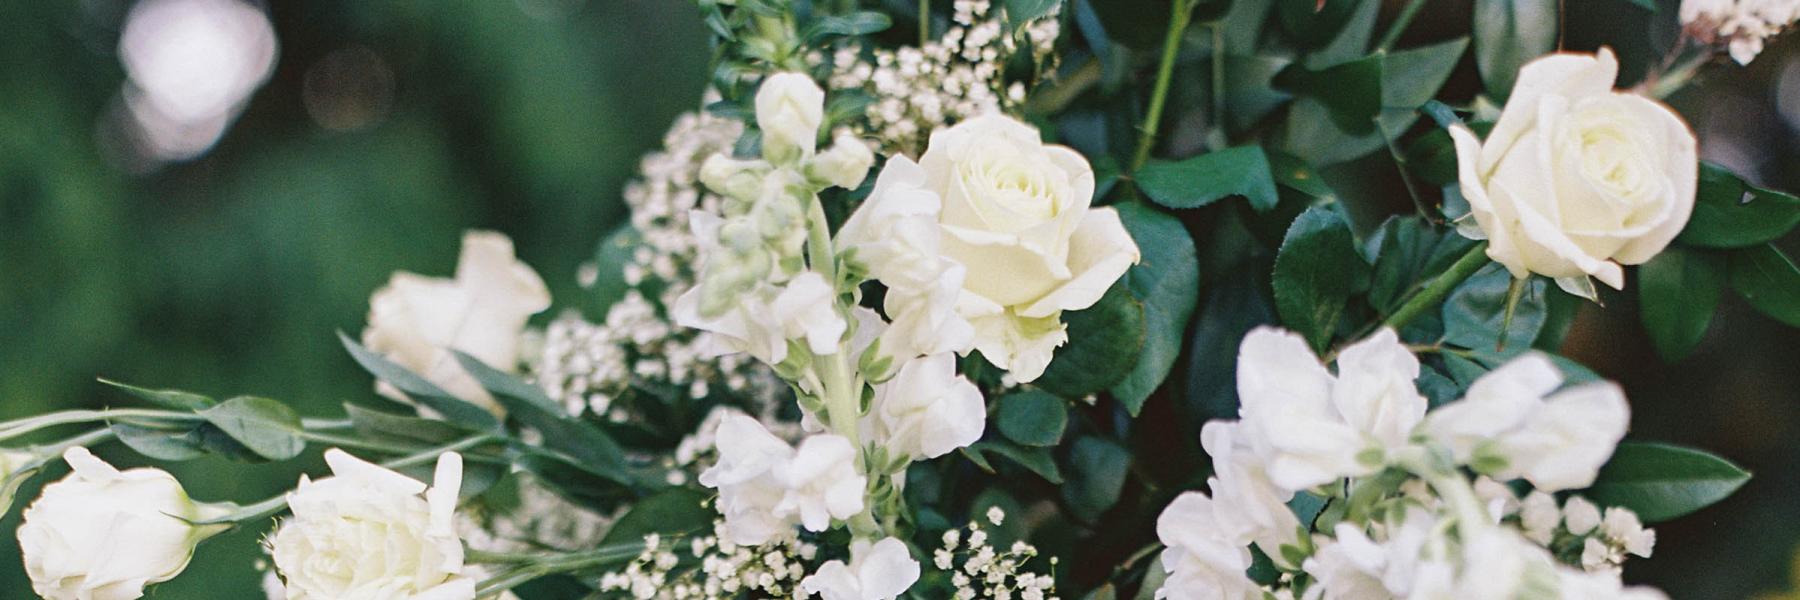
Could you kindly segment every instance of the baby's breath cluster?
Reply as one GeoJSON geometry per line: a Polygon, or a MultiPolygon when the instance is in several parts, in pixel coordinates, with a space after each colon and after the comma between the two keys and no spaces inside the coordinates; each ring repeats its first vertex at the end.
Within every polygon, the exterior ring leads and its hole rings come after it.
{"type": "Polygon", "coordinates": [[[862,90],[874,97],[862,136],[876,140],[884,154],[918,155],[932,130],[998,109],[1011,109],[1024,101],[1027,83],[1007,80],[1007,66],[1013,58],[1027,52],[1038,71],[1046,70],[1061,27],[1053,14],[1033,21],[1013,33],[1000,9],[989,0],[957,0],[953,6],[952,26],[938,39],[919,48],[873,49],[865,59],[862,49],[851,45],[838,49],[833,57],[830,84],[834,90],[862,90]]]}
{"type": "Polygon", "coordinates": [[[698,249],[687,219],[691,209],[717,211],[721,198],[706,191],[697,181],[701,164],[710,156],[728,151],[744,130],[740,121],[699,113],[681,115],[665,137],[663,150],[647,155],[640,164],[640,177],[624,190],[635,239],[622,265],[587,264],[580,273],[583,285],[593,286],[600,278],[600,268],[618,268],[627,291],[610,307],[602,323],[593,323],[572,314],[556,320],[546,329],[542,356],[532,367],[534,378],[552,398],[560,400],[573,415],[587,411],[619,421],[631,415],[613,401],[638,389],[704,398],[717,384],[741,398],[766,394],[771,387],[767,370],[743,356],[706,356],[694,347],[695,331],[671,325],[666,310],[680,294],[693,286],[698,249]]]}
{"type": "Polygon", "coordinates": [[[769,597],[791,597],[817,554],[817,547],[794,536],[783,536],[758,546],[733,545],[721,521],[716,523],[714,535],[693,538],[686,544],[671,543],[654,534],[645,537],[645,549],[621,570],[603,574],[599,591],[622,593],[639,600],[671,600],[736,598],[747,592],[769,597]]]}
{"type": "MultiPolygon", "coordinates": [[[[946,530],[942,539],[943,545],[933,552],[933,566],[951,574],[950,584],[955,588],[955,598],[962,600],[989,598],[997,600],[1059,600],[1055,594],[1054,568],[1058,559],[1050,557],[1051,574],[1044,574],[1023,570],[1027,563],[1038,556],[1038,550],[1026,542],[1016,541],[1005,551],[998,550],[990,544],[989,535],[979,520],[971,520],[966,528],[946,530]]],[[[992,526],[1002,525],[1006,514],[998,507],[991,507],[984,516],[992,526]]]]}
{"type": "Polygon", "coordinates": [[[1704,43],[1716,43],[1726,46],[1734,60],[1741,64],[1748,64],[1761,52],[1767,39],[1789,28],[1796,20],[1800,20],[1800,0],[1684,0],[1680,9],[1680,18],[1688,33],[1704,43]]]}

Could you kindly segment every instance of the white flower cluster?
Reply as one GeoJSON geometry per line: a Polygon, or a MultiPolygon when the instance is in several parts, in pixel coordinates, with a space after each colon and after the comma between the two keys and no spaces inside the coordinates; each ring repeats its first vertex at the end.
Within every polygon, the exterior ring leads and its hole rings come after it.
{"type": "MultiPolygon", "coordinates": [[[[1056,557],[1049,558],[1053,573],[1045,574],[1022,570],[1027,562],[1039,556],[1036,547],[1022,541],[1015,541],[1007,551],[999,552],[989,542],[989,535],[978,521],[970,521],[965,529],[950,529],[944,533],[941,547],[933,552],[933,564],[940,570],[951,573],[951,583],[956,589],[954,597],[958,600],[990,599],[997,600],[1060,600],[1055,594],[1054,568],[1057,563],[1056,557]]],[[[985,516],[990,525],[1000,526],[1006,514],[998,507],[991,507],[985,516]]]]}
{"type": "MultiPolygon", "coordinates": [[[[667,389],[695,398],[705,397],[718,384],[742,399],[763,400],[775,389],[767,369],[739,356],[710,356],[695,348],[694,331],[672,325],[666,314],[680,293],[692,287],[699,251],[688,221],[690,210],[719,211],[722,199],[705,191],[698,181],[702,161],[721,152],[728,152],[744,129],[741,122],[704,113],[683,113],[664,137],[662,150],[644,156],[638,176],[623,193],[637,239],[623,265],[604,265],[619,268],[627,288],[623,297],[609,307],[603,322],[592,323],[570,313],[548,325],[541,357],[532,366],[533,379],[574,415],[587,411],[619,421],[630,417],[630,413],[612,402],[633,389],[667,389]]],[[[591,285],[598,280],[600,265],[584,265],[581,283],[591,285]]]]}
{"type": "Polygon", "coordinates": [[[1800,1],[1792,0],[1683,0],[1680,9],[1680,20],[1688,34],[1705,43],[1720,43],[1726,45],[1733,59],[1740,64],[1748,64],[1763,50],[1766,39],[1780,33],[1800,19],[1800,1]]]}
{"type": "Polygon", "coordinates": [[[646,537],[644,551],[621,570],[605,573],[600,580],[599,591],[624,593],[637,600],[715,600],[740,597],[748,592],[759,592],[770,597],[788,597],[797,591],[817,553],[817,547],[790,534],[759,545],[740,545],[733,543],[724,523],[716,522],[714,535],[693,538],[685,549],[666,542],[654,534],[646,537]],[[684,549],[691,559],[685,560],[679,555],[684,549]]]}
{"type": "Polygon", "coordinates": [[[1053,14],[1030,22],[1015,35],[1009,31],[1005,16],[987,0],[955,0],[951,27],[938,39],[920,48],[872,49],[866,59],[859,47],[845,46],[834,53],[830,87],[837,90],[860,89],[874,97],[861,133],[876,140],[884,154],[918,156],[929,133],[940,127],[998,110],[1015,108],[1026,99],[1026,83],[1006,80],[1006,65],[1021,52],[1028,52],[1040,72],[1048,71],[1051,51],[1060,33],[1060,24],[1053,14]]]}
{"type": "Polygon", "coordinates": [[[1601,382],[1563,387],[1563,376],[1547,358],[1527,353],[1476,380],[1463,399],[1430,411],[1414,384],[1421,365],[1390,329],[1342,350],[1335,375],[1318,362],[1302,338],[1266,327],[1248,334],[1240,349],[1237,378],[1242,420],[1208,422],[1201,443],[1214,460],[1215,476],[1207,482],[1212,493],[1189,492],[1174,500],[1158,521],[1158,535],[1167,547],[1161,562],[1170,575],[1157,597],[1174,599],[1282,597],[1375,598],[1517,597],[1582,598],[1661,597],[1655,591],[1623,590],[1615,568],[1626,552],[1647,556],[1654,538],[1628,510],[1608,508],[1605,526],[1598,510],[1577,498],[1559,511],[1550,493],[1589,486],[1626,430],[1629,409],[1617,385],[1601,382]],[[1309,536],[1287,503],[1301,490],[1325,496],[1332,506],[1314,523],[1319,531],[1309,536]],[[1250,580],[1251,545],[1270,558],[1281,575],[1274,582],[1250,580]],[[1536,488],[1522,503],[1502,482],[1521,479],[1536,488]],[[1487,477],[1472,483],[1462,472],[1465,468],[1487,477]]]}

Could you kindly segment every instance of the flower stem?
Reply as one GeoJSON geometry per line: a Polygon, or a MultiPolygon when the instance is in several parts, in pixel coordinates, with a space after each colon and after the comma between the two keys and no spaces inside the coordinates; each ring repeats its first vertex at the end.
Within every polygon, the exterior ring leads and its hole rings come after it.
{"type": "Polygon", "coordinates": [[[1378,44],[1378,52],[1385,52],[1391,49],[1425,4],[1426,0],[1411,0],[1397,16],[1378,44]]]}
{"type": "Polygon", "coordinates": [[[536,560],[484,580],[477,587],[476,594],[478,598],[490,597],[524,583],[552,574],[581,570],[629,561],[643,552],[644,544],[640,541],[603,547],[592,550],[568,554],[543,556],[536,560]]]}
{"type": "Polygon", "coordinates": [[[918,0],[918,36],[919,48],[923,49],[930,41],[930,30],[931,26],[930,11],[930,0],[918,0]]]}
{"type": "Polygon", "coordinates": [[[1476,244],[1446,270],[1408,300],[1390,316],[1382,322],[1382,326],[1399,330],[1414,319],[1440,303],[1461,283],[1490,262],[1486,255],[1487,243],[1483,241],[1476,244]]]}
{"type": "Polygon", "coordinates": [[[1133,158],[1130,171],[1134,174],[1146,163],[1155,144],[1156,135],[1166,101],[1173,69],[1183,35],[1191,19],[1191,3],[1186,0],[1171,1],[1172,10],[1157,73],[1145,119],[1140,129],[1140,137],[1133,158]]]}
{"type": "Polygon", "coordinates": [[[118,420],[173,421],[188,422],[202,420],[201,416],[192,413],[150,409],[105,409],[101,410],[72,410],[55,412],[26,418],[0,424],[0,441],[4,441],[46,428],[60,425],[118,420]]]}

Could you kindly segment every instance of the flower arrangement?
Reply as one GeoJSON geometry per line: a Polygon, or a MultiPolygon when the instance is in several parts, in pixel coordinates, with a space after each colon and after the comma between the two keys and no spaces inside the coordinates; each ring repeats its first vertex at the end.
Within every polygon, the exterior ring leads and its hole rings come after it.
{"type": "Polygon", "coordinates": [[[1376,0],[957,0],[947,5],[814,0],[698,0],[718,61],[706,107],[680,118],[623,196],[632,213],[577,276],[594,299],[557,304],[501,233],[469,232],[452,278],[399,273],[371,296],[366,328],[341,342],[374,383],[337,418],[302,418],[280,400],[108,383],[146,406],[51,413],[0,424],[5,507],[21,484],[60,459],[73,470],[26,505],[17,535],[36,594],[51,599],[132,599],[181,574],[207,538],[234,527],[265,529],[269,597],[290,599],[661,598],[1020,598],[1660,598],[1662,592],[1623,583],[1623,565],[1655,551],[1655,523],[1703,509],[1741,487],[1750,474],[1705,451],[1628,439],[1631,409],[1623,389],[1557,352],[1575,307],[1635,283],[1650,340],[1671,359],[1692,350],[1726,284],[1774,320],[1800,325],[1800,269],[1771,242],[1800,224],[1800,201],[1699,161],[1694,133],[1661,99],[1728,55],[1741,64],[1798,15],[1773,3],[1686,1],[1678,16],[1686,34],[1642,86],[1618,90],[1619,55],[1555,50],[1555,1],[1476,0],[1471,36],[1398,49],[1425,2],[1410,0],[1385,19],[1376,0]],[[113,440],[156,462],[219,455],[256,464],[321,449],[331,473],[251,504],[195,500],[164,470],[114,468],[87,449],[113,440]],[[1482,87],[1468,102],[1438,96],[1468,53],[1482,87]],[[22,438],[73,426],[81,433],[31,445],[22,438]],[[1406,215],[1377,193],[1384,184],[1412,206],[1406,215]]]}

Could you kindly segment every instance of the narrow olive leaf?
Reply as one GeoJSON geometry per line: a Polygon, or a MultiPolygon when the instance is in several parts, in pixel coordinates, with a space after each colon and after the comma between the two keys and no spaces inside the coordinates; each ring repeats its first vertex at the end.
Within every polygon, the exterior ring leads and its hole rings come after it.
{"type": "Polygon", "coordinates": [[[1800,327],[1800,269],[1771,243],[1733,251],[1730,256],[1730,280],[1733,288],[1753,306],[1766,315],[1792,326],[1800,327]]]}
{"type": "Polygon", "coordinates": [[[1689,354],[1698,343],[1707,329],[1723,289],[1728,268],[1723,256],[1710,251],[1673,245],[1668,247],[1638,269],[1640,317],[1656,350],[1666,362],[1675,362],[1689,354]]]}
{"type": "Polygon", "coordinates": [[[388,360],[384,357],[367,349],[339,331],[340,341],[353,358],[367,371],[380,380],[388,383],[413,400],[438,412],[450,422],[471,431],[503,432],[500,421],[486,409],[454,396],[415,373],[388,360]]]}
{"type": "Polygon", "coordinates": [[[1739,248],[1770,242],[1784,235],[1800,223],[1800,198],[1781,192],[1752,186],[1724,168],[1708,163],[1700,163],[1696,203],[1689,221],[1676,240],[1684,244],[1713,248],[1739,248]]]}
{"type": "Polygon", "coordinates": [[[1475,0],[1473,30],[1476,64],[1490,98],[1507,99],[1520,67],[1530,60],[1555,50],[1558,30],[1558,0],[1475,0]]]}
{"type": "Polygon", "coordinates": [[[1357,252],[1351,229],[1340,213],[1329,207],[1312,207],[1301,214],[1289,228],[1277,255],[1272,274],[1272,281],[1277,311],[1283,324],[1304,336],[1315,350],[1323,351],[1328,345],[1352,291],[1367,275],[1369,268],[1357,252]]]}
{"type": "Polygon", "coordinates": [[[631,509],[614,521],[600,542],[601,546],[639,542],[648,534],[659,534],[666,538],[709,531],[716,514],[706,503],[710,496],[695,489],[678,487],[669,489],[646,497],[634,503],[631,509]]]}
{"type": "Polygon", "coordinates": [[[388,438],[433,445],[441,445],[463,437],[466,432],[442,420],[384,412],[346,402],[343,407],[353,427],[359,434],[372,438],[388,438]]]}
{"type": "Polygon", "coordinates": [[[1179,356],[1196,303],[1200,282],[1199,266],[1193,239],[1180,221],[1140,202],[1135,201],[1117,205],[1121,218],[1142,252],[1142,260],[1127,272],[1126,280],[1131,293],[1143,303],[1147,337],[1134,369],[1110,390],[1134,417],[1138,414],[1147,398],[1159,387],[1170,372],[1179,356]]]}
{"type": "Polygon", "coordinates": [[[1699,450],[1663,444],[1627,442],[1620,444],[1609,462],[1602,468],[1594,485],[1582,494],[1603,506],[1620,506],[1633,510],[1646,524],[1668,520],[1691,513],[1728,497],[1750,479],[1750,473],[1721,458],[1699,450]]]}
{"type": "Polygon", "coordinates": [[[1071,449],[1068,461],[1071,472],[1068,483],[1061,488],[1063,498],[1076,517],[1088,522],[1095,521],[1119,500],[1132,458],[1129,450],[1116,442],[1096,436],[1087,436],[1076,440],[1071,449]]]}
{"type": "Polygon", "coordinates": [[[206,455],[208,451],[200,444],[200,438],[191,427],[171,430],[147,427],[120,422],[116,422],[109,425],[112,431],[122,443],[143,456],[160,461],[178,462],[196,459],[206,455]]]}
{"type": "Polygon", "coordinates": [[[1383,65],[1386,57],[1378,54],[1316,70],[1299,63],[1291,64],[1276,75],[1271,82],[1275,89],[1318,100],[1329,109],[1339,128],[1349,133],[1360,134],[1373,131],[1373,119],[1383,107],[1383,65]]]}
{"type": "Polygon", "coordinates": [[[632,479],[627,471],[624,450],[608,435],[592,423],[570,415],[540,389],[516,377],[493,368],[465,353],[453,351],[455,357],[463,368],[506,409],[511,418],[542,433],[545,445],[577,459],[583,468],[622,483],[630,483],[632,479]]]}
{"type": "Polygon", "coordinates": [[[154,390],[139,387],[103,378],[97,378],[99,382],[122,390],[138,398],[168,409],[186,411],[198,411],[215,405],[216,401],[206,396],[176,389],[154,390]]]}
{"type": "Polygon", "coordinates": [[[1042,376],[1031,383],[1043,389],[1071,399],[1078,399],[1106,390],[1119,382],[1132,372],[1145,345],[1147,336],[1144,304],[1134,297],[1123,280],[1114,284],[1094,306],[1079,311],[1065,312],[1062,317],[1067,329],[1068,342],[1056,349],[1052,360],[1042,376]]]}
{"type": "Polygon", "coordinates": [[[305,443],[298,433],[302,431],[301,418],[290,408],[281,402],[267,398],[239,396],[198,412],[206,421],[259,456],[269,460],[285,460],[298,455],[304,450],[305,443]]]}
{"type": "Polygon", "coordinates": [[[1000,432],[1013,441],[1026,446],[1055,446],[1060,442],[1068,421],[1068,409],[1064,400],[1052,394],[1038,390],[1023,390],[1002,396],[998,402],[998,413],[995,420],[1000,432]]]}
{"type": "Polygon", "coordinates": [[[1241,146],[1208,153],[1179,161],[1150,161],[1135,176],[1138,187],[1157,204],[1174,209],[1188,209],[1201,207],[1228,196],[1245,196],[1253,209],[1264,211],[1273,208],[1279,199],[1266,155],[1259,146],[1241,146]]]}

